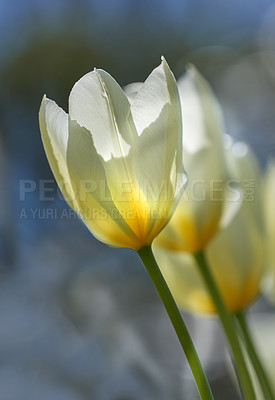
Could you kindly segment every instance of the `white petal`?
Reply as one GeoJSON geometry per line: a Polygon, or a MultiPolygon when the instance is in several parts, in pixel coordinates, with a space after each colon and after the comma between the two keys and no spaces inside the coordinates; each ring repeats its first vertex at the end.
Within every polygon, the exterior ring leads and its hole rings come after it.
{"type": "MultiPolygon", "coordinates": [[[[274,205],[275,201],[275,159],[269,160],[266,172],[264,182],[264,211],[265,223],[270,242],[275,239],[275,209],[274,205]]],[[[274,250],[274,257],[275,255],[275,246],[273,246],[274,250]]],[[[274,258],[274,267],[275,265],[275,256],[274,258]]]]}
{"type": "Polygon", "coordinates": [[[77,211],[74,192],[68,172],[66,160],[66,156],[68,141],[68,115],[53,101],[44,96],[39,113],[39,121],[43,144],[50,166],[61,191],[69,205],[77,211]]]}
{"type": "Polygon", "coordinates": [[[247,209],[244,203],[237,215],[228,227],[217,235],[210,244],[206,252],[216,280],[223,289],[227,303],[232,303],[231,310],[238,311],[249,305],[259,294],[260,290],[260,284],[264,269],[264,246],[262,233],[255,222],[252,210],[247,209]]]}
{"type": "Polygon", "coordinates": [[[184,150],[191,154],[205,148],[221,146],[221,135],[224,131],[222,113],[213,92],[208,83],[196,69],[193,65],[189,65],[186,73],[183,77],[179,79],[178,84],[182,108],[182,112],[184,120],[184,127],[186,131],[186,135],[184,139],[184,150]]]}
{"type": "Polygon", "coordinates": [[[188,159],[185,153],[184,162],[188,177],[188,185],[170,222],[157,240],[161,240],[162,245],[171,248],[183,249],[184,251],[193,252],[203,249],[212,238],[218,231],[224,203],[224,193],[226,182],[225,170],[220,168],[214,171],[213,164],[215,164],[215,160],[213,160],[213,151],[206,148],[194,154],[188,159]]]}
{"type": "Polygon", "coordinates": [[[129,84],[124,87],[123,88],[124,92],[126,95],[128,99],[131,104],[133,103],[136,96],[139,91],[143,85],[143,83],[139,82],[136,82],[129,84]]]}
{"type": "Polygon", "coordinates": [[[274,158],[269,160],[264,180],[264,194],[263,205],[264,219],[266,235],[266,260],[267,268],[265,280],[263,282],[263,291],[274,304],[275,302],[275,248],[274,244],[275,236],[275,214],[274,210],[275,198],[275,162],[274,158]]]}
{"type": "Polygon", "coordinates": [[[219,230],[222,230],[227,228],[235,217],[240,209],[242,205],[243,199],[243,193],[242,189],[238,184],[234,184],[234,182],[233,182],[225,189],[224,196],[225,196],[222,213],[221,218],[219,224],[219,230]]]}
{"type": "Polygon", "coordinates": [[[165,250],[153,244],[153,251],[156,258],[157,262],[166,281],[179,307],[192,312],[197,312],[212,313],[214,309],[213,305],[205,288],[205,285],[199,273],[192,255],[179,251],[175,251],[165,250]]]}
{"type": "MultiPolygon", "coordinates": [[[[176,81],[164,58],[161,65],[154,70],[147,79],[135,97],[131,109],[133,118],[138,134],[135,147],[136,158],[138,179],[139,185],[146,194],[151,207],[159,210],[166,215],[167,222],[180,198],[187,180],[182,161],[182,154],[181,150],[182,142],[182,125],[180,104],[176,81]]],[[[152,229],[152,225],[155,221],[151,220],[148,224],[148,229],[152,229]]]]}
{"type": "Polygon", "coordinates": [[[69,113],[72,120],[76,120],[80,126],[84,127],[91,132],[97,152],[100,154],[105,161],[109,160],[113,157],[121,157],[127,155],[133,140],[132,136],[133,134],[128,121],[128,116],[130,112],[130,104],[126,96],[120,87],[112,77],[104,71],[100,70],[94,70],[81,78],[74,86],[71,92],[69,100],[69,113]]]}
{"type": "Polygon", "coordinates": [[[69,120],[69,136],[67,154],[67,161],[69,173],[77,192],[77,202],[81,217],[93,234],[102,241],[115,246],[132,248],[137,240],[136,236],[120,214],[113,201],[108,187],[104,168],[102,164],[102,159],[97,153],[90,132],[84,128],[81,128],[76,121],[69,120]]]}
{"type": "MultiPolygon", "coordinates": [[[[257,228],[245,212],[240,212],[227,229],[217,234],[206,249],[206,253],[212,273],[222,296],[229,310],[233,312],[237,312],[248,306],[259,294],[261,278],[264,270],[264,250],[262,237],[257,228]]],[[[178,251],[165,250],[156,245],[154,247],[154,253],[163,274],[179,306],[187,310],[205,313],[211,313],[215,312],[215,308],[202,280],[193,258],[190,254],[178,251]]]]}
{"type": "Polygon", "coordinates": [[[223,138],[224,128],[220,109],[217,101],[208,83],[199,73],[194,66],[189,66],[187,72],[179,81],[179,90],[181,102],[185,133],[183,147],[183,157],[191,188],[193,192],[189,194],[194,208],[194,215],[198,215],[196,222],[198,228],[203,225],[203,218],[210,214],[209,209],[213,203],[217,211],[217,218],[221,211],[223,194],[218,192],[225,184],[226,173],[224,152],[222,138],[223,138]],[[206,202],[201,202],[204,195],[206,202]]]}
{"type": "Polygon", "coordinates": [[[236,195],[235,204],[226,201],[225,204],[224,214],[228,213],[227,207],[232,208],[235,212],[231,210],[231,215],[228,219],[227,226],[234,219],[237,214],[240,207],[243,207],[249,211],[259,230],[263,232],[262,198],[262,187],[260,169],[256,158],[249,146],[242,142],[236,142],[226,149],[225,152],[228,169],[229,177],[231,184],[228,188],[231,186],[231,191],[233,186],[236,195]]]}
{"type": "MultiPolygon", "coordinates": [[[[131,107],[134,123],[136,127],[138,135],[140,136],[144,129],[148,128],[150,125],[158,119],[164,107],[171,103],[171,96],[178,96],[176,84],[173,76],[165,59],[162,62],[158,67],[153,70],[139,90],[134,99],[131,107]]],[[[176,112],[180,112],[177,109],[176,112]]]]}
{"type": "Polygon", "coordinates": [[[183,159],[189,182],[187,188],[171,221],[171,227],[167,226],[166,237],[172,246],[169,238],[172,229],[178,231],[173,248],[181,248],[191,252],[198,251],[204,247],[217,231],[222,213],[225,187],[227,178],[225,164],[225,160],[222,140],[223,126],[222,120],[218,109],[217,102],[208,84],[202,76],[198,73],[194,67],[189,67],[184,77],[179,80],[179,88],[184,126],[183,159]]]}

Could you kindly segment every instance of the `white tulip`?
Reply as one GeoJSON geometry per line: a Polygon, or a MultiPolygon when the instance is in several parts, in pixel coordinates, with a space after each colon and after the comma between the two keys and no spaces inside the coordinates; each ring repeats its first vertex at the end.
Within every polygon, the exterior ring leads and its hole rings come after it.
{"type": "Polygon", "coordinates": [[[182,124],[180,103],[176,81],[165,59],[149,76],[139,90],[131,104],[117,82],[105,71],[96,69],[82,77],[74,86],[69,97],[69,110],[68,114],[57,106],[55,102],[44,97],[39,114],[40,127],[45,151],[50,165],[57,182],[65,198],[71,207],[76,210],[92,233],[100,240],[108,244],[119,247],[127,247],[137,250],[144,246],[149,245],[169,221],[182,194],[186,180],[182,159],[182,124]]]}

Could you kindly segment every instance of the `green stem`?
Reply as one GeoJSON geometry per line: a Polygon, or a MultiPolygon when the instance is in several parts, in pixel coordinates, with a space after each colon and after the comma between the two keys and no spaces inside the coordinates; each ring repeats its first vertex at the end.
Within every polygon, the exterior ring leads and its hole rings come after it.
{"type": "Polygon", "coordinates": [[[275,400],[275,398],[271,386],[264,369],[254,346],[250,333],[246,320],[244,313],[241,311],[237,313],[236,312],[235,316],[238,322],[244,341],[246,348],[260,384],[264,395],[266,400],[275,400]]]}
{"type": "Polygon", "coordinates": [[[199,251],[193,255],[202,277],[215,305],[215,306],[229,343],[236,363],[236,368],[241,385],[244,397],[247,400],[256,400],[256,399],[253,387],[248,371],[241,348],[235,328],[233,318],[227,309],[221,296],[208,266],[208,264],[203,251],[199,251]]]}
{"type": "Polygon", "coordinates": [[[157,264],[150,246],[146,246],[137,251],[142,261],[145,266],[150,277],[157,290],[172,323],[174,328],[185,354],[193,374],[197,387],[199,393],[202,400],[214,400],[209,384],[193,343],[189,333],[173,297],[157,264]]]}

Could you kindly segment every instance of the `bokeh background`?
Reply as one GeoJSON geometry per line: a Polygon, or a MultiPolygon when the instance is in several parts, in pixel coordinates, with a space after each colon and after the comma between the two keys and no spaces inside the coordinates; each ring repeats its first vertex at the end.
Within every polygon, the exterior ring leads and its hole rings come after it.
{"type": "MultiPolygon", "coordinates": [[[[79,220],[70,211],[57,190],[42,147],[37,115],[44,92],[67,111],[67,99],[74,82],[96,66],[110,72],[122,86],[134,81],[143,81],[164,54],[177,78],[184,73],[186,63],[193,62],[211,83],[223,107],[227,133],[246,141],[253,147],[264,169],[269,156],[275,156],[275,1],[266,0],[53,0],[0,0],[0,195],[0,391],[2,400],[152,400],[197,399],[193,381],[174,333],[152,285],[136,254],[132,251],[112,249],[96,241],[79,220]]],[[[184,314],[218,400],[237,399],[222,335],[215,320],[184,314]]],[[[261,299],[253,308],[255,316],[271,310],[271,306],[261,299]]]]}

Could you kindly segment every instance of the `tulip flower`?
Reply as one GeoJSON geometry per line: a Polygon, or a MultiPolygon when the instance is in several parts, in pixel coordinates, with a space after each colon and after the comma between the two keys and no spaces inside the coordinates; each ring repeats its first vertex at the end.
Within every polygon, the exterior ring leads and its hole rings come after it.
{"type": "Polygon", "coordinates": [[[259,380],[267,399],[274,400],[272,389],[255,350],[246,325],[243,310],[259,295],[261,278],[264,270],[264,258],[263,227],[261,215],[261,192],[258,166],[254,157],[245,144],[237,143],[226,151],[229,172],[233,181],[238,183],[242,190],[242,199],[240,207],[235,208],[235,214],[229,213],[231,220],[227,218],[227,228],[221,223],[221,229],[204,250],[193,254],[158,247],[158,242],[154,248],[154,252],[163,274],[176,300],[181,307],[189,310],[210,313],[218,312],[219,316],[233,353],[241,385],[246,399],[255,399],[254,389],[248,371],[239,340],[236,334],[235,319],[239,324],[244,343],[247,348],[259,380]],[[237,316],[233,320],[232,315],[237,316]]]}
{"type": "Polygon", "coordinates": [[[193,66],[189,66],[186,73],[178,82],[185,132],[183,147],[183,159],[189,182],[186,190],[169,224],[157,239],[160,246],[176,250],[180,250],[194,253],[204,248],[216,233],[219,227],[225,195],[225,183],[227,176],[222,140],[222,135],[225,131],[223,123],[222,114],[217,101],[207,82],[193,66]]]}
{"type": "MultiPolygon", "coordinates": [[[[208,245],[205,251],[212,274],[227,307],[232,314],[245,308],[259,295],[261,278],[264,271],[264,253],[263,226],[261,218],[261,198],[259,172],[256,160],[252,153],[244,143],[235,143],[227,152],[232,182],[236,182],[242,189],[242,204],[227,227],[219,232],[208,245]]],[[[187,310],[205,313],[215,313],[215,307],[208,291],[196,266],[193,256],[185,252],[168,250],[155,245],[154,248],[155,256],[176,300],[181,307],[187,310]]]]}
{"type": "Polygon", "coordinates": [[[213,396],[191,338],[175,302],[153,256],[151,248],[152,242],[169,221],[182,194],[187,180],[182,161],[182,126],[180,102],[176,81],[164,58],[161,65],[153,71],[130,100],[112,77],[104,70],[94,70],[83,77],[74,85],[69,98],[69,114],[65,112],[52,101],[44,97],[39,114],[42,138],[46,154],[57,182],[68,203],[81,217],[92,233],[100,240],[112,246],[130,248],[137,251],[147,270],[164,304],[189,363],[202,400],[213,400],[213,396]]]}
{"type": "Polygon", "coordinates": [[[266,233],[266,240],[267,262],[267,271],[266,276],[264,280],[263,288],[264,292],[272,302],[275,302],[275,248],[274,244],[275,238],[275,214],[274,210],[275,198],[275,163],[274,159],[269,161],[264,182],[264,217],[266,233]]]}
{"type": "MultiPolygon", "coordinates": [[[[236,368],[245,398],[250,400],[255,399],[255,394],[232,318],[225,304],[224,293],[219,292],[220,283],[209,266],[207,260],[207,248],[217,235],[221,227],[226,228],[234,218],[242,202],[228,202],[228,172],[223,145],[224,126],[218,103],[205,79],[198,73],[194,67],[189,67],[186,74],[179,81],[179,87],[185,130],[185,140],[183,144],[183,153],[186,169],[189,179],[188,187],[169,224],[157,238],[155,245],[167,250],[164,256],[157,255],[160,266],[166,269],[171,266],[165,277],[169,285],[169,280],[174,282],[178,290],[173,294],[181,293],[184,304],[194,310],[209,311],[217,310],[236,363],[236,368]],[[189,268],[180,261],[180,265],[185,265],[185,272],[180,280],[177,257],[188,257],[187,253],[191,254],[194,262],[190,260],[189,268]],[[166,267],[161,259],[166,257],[166,267]],[[174,260],[169,263],[171,256],[174,260]],[[197,267],[198,275],[194,272],[197,267]]],[[[231,283],[236,281],[233,275],[228,270],[232,263],[231,259],[226,257],[226,253],[220,252],[219,261],[227,264],[224,269],[230,277],[226,285],[228,295],[230,299],[231,283]]],[[[246,296],[248,303],[255,294],[254,280],[246,296]]],[[[237,284],[241,284],[245,281],[241,279],[237,284]]],[[[233,308],[240,304],[232,304],[233,308]]],[[[216,249],[220,248],[218,244],[216,249]]]]}
{"type": "Polygon", "coordinates": [[[49,163],[60,189],[68,203],[80,216],[96,238],[112,246],[136,249],[149,245],[169,221],[181,196],[187,179],[184,171],[182,159],[182,124],[180,104],[176,81],[164,58],[161,65],[152,72],[140,89],[131,103],[116,81],[105,71],[96,69],[82,77],[74,86],[70,94],[68,115],[51,100],[44,96],[39,114],[40,126],[44,147],[49,163]]]}

